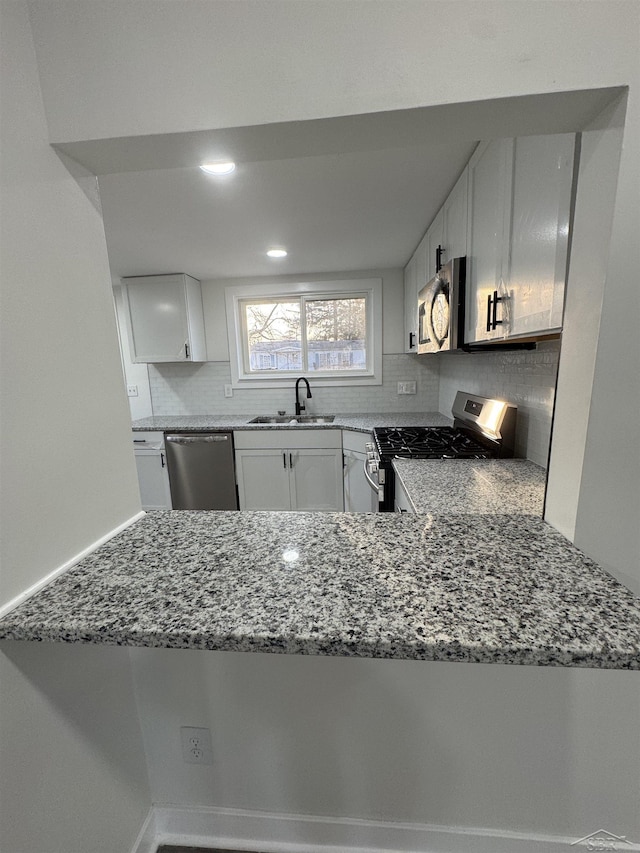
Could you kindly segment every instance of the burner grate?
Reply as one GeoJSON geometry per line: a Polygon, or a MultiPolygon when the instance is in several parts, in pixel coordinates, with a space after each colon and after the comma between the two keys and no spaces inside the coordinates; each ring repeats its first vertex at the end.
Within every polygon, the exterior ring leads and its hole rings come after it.
{"type": "Polygon", "coordinates": [[[381,459],[394,457],[431,459],[444,458],[488,458],[492,456],[491,450],[461,430],[454,427],[402,427],[400,428],[377,428],[374,432],[377,449],[381,459]]]}

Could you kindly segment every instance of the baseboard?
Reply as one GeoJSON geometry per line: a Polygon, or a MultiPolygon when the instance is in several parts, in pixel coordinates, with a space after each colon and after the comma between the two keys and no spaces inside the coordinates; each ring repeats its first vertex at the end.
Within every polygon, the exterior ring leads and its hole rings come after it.
{"type": "Polygon", "coordinates": [[[125,521],[93,543],[24,591],[0,608],[0,618],[2,618],[45,587],[118,534],[146,515],[143,510],[125,521]]]}
{"type": "Polygon", "coordinates": [[[158,836],[155,807],[151,806],[144,821],[137,838],[130,853],[155,853],[158,842],[158,836]]]}
{"type": "MultiPolygon", "coordinates": [[[[153,809],[153,816],[133,853],[155,853],[155,846],[150,846],[149,830],[155,833],[155,844],[219,847],[230,850],[258,850],[267,853],[565,853],[604,848],[589,847],[589,839],[506,832],[481,828],[469,828],[299,815],[277,814],[219,808],[155,805],[153,809]]],[[[634,852],[640,850],[640,845],[621,840],[618,847],[605,848],[634,852]]]]}

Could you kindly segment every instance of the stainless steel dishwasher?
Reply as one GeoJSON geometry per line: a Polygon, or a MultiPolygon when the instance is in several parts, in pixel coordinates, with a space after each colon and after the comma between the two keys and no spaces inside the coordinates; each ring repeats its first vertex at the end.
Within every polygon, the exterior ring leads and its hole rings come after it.
{"type": "Polygon", "coordinates": [[[232,432],[227,433],[206,433],[166,434],[165,445],[169,476],[173,509],[202,510],[238,510],[238,504],[235,474],[232,432]]]}

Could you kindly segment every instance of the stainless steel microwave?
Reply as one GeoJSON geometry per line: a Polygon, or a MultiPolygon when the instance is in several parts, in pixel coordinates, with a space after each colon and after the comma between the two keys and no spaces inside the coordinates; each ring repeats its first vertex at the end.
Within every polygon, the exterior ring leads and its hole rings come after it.
{"type": "Polygon", "coordinates": [[[437,353],[458,350],[462,348],[464,340],[464,303],[466,259],[462,257],[453,259],[443,265],[434,278],[429,281],[418,293],[418,353],[437,353]]]}

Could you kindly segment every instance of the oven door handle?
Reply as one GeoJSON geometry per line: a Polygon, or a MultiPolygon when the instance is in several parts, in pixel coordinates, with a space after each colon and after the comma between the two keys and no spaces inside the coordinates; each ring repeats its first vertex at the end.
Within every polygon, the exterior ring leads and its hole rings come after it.
{"type": "Polygon", "coordinates": [[[374,481],[370,475],[368,470],[367,465],[368,460],[365,459],[363,469],[364,475],[371,488],[377,493],[379,492],[379,485],[374,481]]]}

